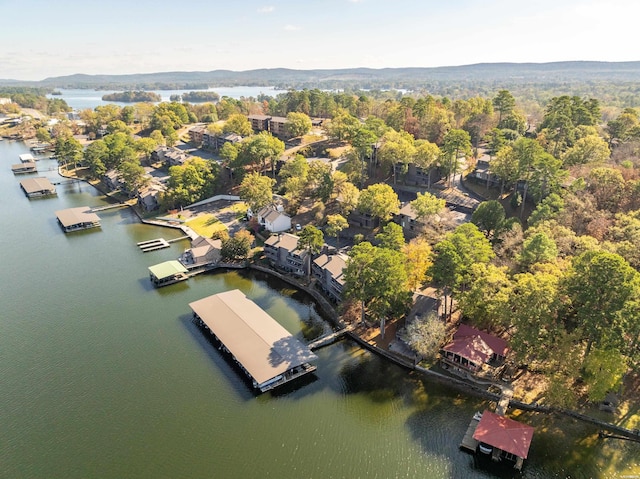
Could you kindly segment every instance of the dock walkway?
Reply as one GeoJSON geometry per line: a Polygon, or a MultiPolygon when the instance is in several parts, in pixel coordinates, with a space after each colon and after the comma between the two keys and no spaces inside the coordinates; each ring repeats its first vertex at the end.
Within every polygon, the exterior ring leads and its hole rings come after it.
{"type": "Polygon", "coordinates": [[[93,212],[98,212],[113,209],[127,207],[130,205],[120,203],[118,204],[113,204],[97,207],[91,208],[92,213],[93,212]]]}
{"type": "Polygon", "coordinates": [[[308,344],[309,349],[316,350],[327,345],[331,344],[344,336],[348,332],[354,329],[353,325],[347,325],[347,326],[337,331],[328,334],[319,338],[312,342],[308,344]]]}

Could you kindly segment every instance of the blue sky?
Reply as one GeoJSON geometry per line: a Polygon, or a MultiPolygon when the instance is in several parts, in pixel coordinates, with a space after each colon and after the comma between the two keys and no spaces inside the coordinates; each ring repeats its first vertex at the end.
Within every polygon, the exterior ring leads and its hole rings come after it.
{"type": "Polygon", "coordinates": [[[511,0],[193,0],[186,1],[138,0],[79,1],[74,0],[0,0],[0,78],[31,80],[76,73],[97,74],[114,74],[168,71],[208,71],[218,69],[241,70],[282,67],[301,69],[367,67],[447,66],[487,62],[541,62],[573,60],[627,61],[640,60],[636,23],[640,15],[640,2],[617,0],[600,1],[546,0],[523,2],[511,0]]]}

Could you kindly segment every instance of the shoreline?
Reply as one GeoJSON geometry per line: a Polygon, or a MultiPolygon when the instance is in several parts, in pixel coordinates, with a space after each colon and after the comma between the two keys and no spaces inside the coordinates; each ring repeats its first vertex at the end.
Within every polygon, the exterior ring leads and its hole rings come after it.
{"type": "MultiPolygon", "coordinates": [[[[348,337],[365,349],[405,369],[416,372],[430,379],[453,388],[464,394],[499,402],[501,395],[493,393],[471,382],[455,377],[446,375],[420,366],[386,350],[378,347],[358,334],[357,330],[352,330],[347,332],[348,337]]],[[[631,430],[581,413],[577,411],[540,405],[536,403],[527,403],[510,398],[507,406],[514,409],[551,415],[556,414],[586,422],[600,428],[603,431],[610,431],[621,435],[630,440],[640,443],[640,429],[631,430]]],[[[287,283],[308,294],[329,318],[333,325],[340,328],[346,326],[331,303],[318,291],[295,279],[270,268],[247,261],[244,266],[238,269],[249,269],[267,274],[287,283]]],[[[76,179],[85,182],[107,197],[131,209],[142,224],[150,224],[150,220],[144,220],[134,205],[121,202],[102,189],[99,182],[93,183],[85,178],[62,173],[62,166],[58,165],[58,172],[61,177],[76,179]]],[[[156,222],[151,222],[155,226],[165,227],[173,229],[180,229],[180,225],[163,224],[156,222]]],[[[215,273],[228,269],[222,266],[211,271],[215,273]]]]}

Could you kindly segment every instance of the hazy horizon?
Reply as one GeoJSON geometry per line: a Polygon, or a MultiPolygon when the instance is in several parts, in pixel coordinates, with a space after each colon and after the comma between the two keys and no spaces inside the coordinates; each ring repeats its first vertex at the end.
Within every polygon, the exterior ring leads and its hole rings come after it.
{"type": "Polygon", "coordinates": [[[249,0],[234,2],[194,0],[187,5],[164,1],[140,0],[134,3],[123,0],[112,0],[106,9],[104,4],[71,0],[44,3],[37,0],[0,1],[0,15],[6,19],[27,19],[4,23],[0,33],[0,42],[7,47],[0,52],[0,78],[21,81],[39,81],[46,78],[76,74],[109,75],[225,70],[242,71],[266,68],[284,68],[300,70],[360,68],[396,68],[460,66],[482,63],[550,63],[564,61],[588,61],[619,62],[636,60],[635,20],[640,12],[640,4],[624,0],[562,1],[541,0],[534,5],[503,0],[441,2],[410,0],[318,0],[301,4],[292,0],[249,0]]]}

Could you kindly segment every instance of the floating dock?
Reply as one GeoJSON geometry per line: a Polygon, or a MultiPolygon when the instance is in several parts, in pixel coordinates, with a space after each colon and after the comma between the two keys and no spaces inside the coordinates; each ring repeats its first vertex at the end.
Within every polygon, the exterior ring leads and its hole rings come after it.
{"type": "Polygon", "coordinates": [[[473,437],[479,423],[479,419],[474,415],[462,440],[462,443],[460,444],[460,448],[471,453],[475,453],[479,442],[475,439],[473,437]]]}
{"type": "Polygon", "coordinates": [[[163,238],[158,238],[153,240],[143,241],[136,244],[144,253],[149,252],[161,249],[168,248],[171,244],[163,238]]]}

